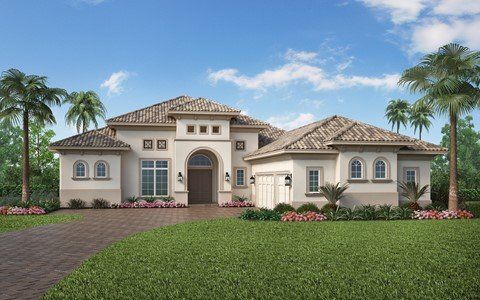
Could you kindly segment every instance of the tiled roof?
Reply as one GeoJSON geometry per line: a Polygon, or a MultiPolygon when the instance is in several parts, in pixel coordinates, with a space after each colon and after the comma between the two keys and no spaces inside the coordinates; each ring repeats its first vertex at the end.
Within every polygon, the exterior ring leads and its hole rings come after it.
{"type": "Polygon", "coordinates": [[[260,148],[265,146],[273,142],[279,138],[279,137],[285,133],[285,130],[269,125],[268,126],[268,127],[264,129],[259,132],[259,136],[258,147],[260,148]]]}
{"type": "Polygon", "coordinates": [[[234,109],[226,105],[218,103],[214,101],[203,98],[199,98],[195,99],[192,99],[186,102],[169,108],[168,112],[202,112],[225,113],[232,113],[236,114],[240,113],[240,110],[234,109]]]}
{"type": "Polygon", "coordinates": [[[50,148],[54,149],[65,148],[73,148],[71,149],[80,148],[113,148],[117,149],[120,148],[129,149],[130,145],[122,141],[115,138],[116,132],[112,128],[104,127],[99,129],[88,131],[84,133],[78,134],[68,138],[60,140],[50,144],[50,148]]]}
{"type": "Polygon", "coordinates": [[[436,151],[441,152],[446,150],[436,145],[415,139],[399,134],[377,127],[339,116],[333,116],[326,119],[306,125],[288,132],[282,135],[275,141],[255,151],[247,156],[248,157],[259,155],[281,150],[335,150],[333,145],[338,144],[354,142],[360,143],[365,142],[389,143],[394,142],[398,144],[406,143],[402,150],[429,151],[436,151]]]}

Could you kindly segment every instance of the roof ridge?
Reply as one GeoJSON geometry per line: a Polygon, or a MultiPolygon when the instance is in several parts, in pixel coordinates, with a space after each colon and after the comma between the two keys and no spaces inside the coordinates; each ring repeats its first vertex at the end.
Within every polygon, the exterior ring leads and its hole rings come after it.
{"type": "Polygon", "coordinates": [[[395,132],[391,130],[387,129],[377,126],[362,122],[362,121],[355,120],[345,117],[342,116],[343,118],[348,120],[352,122],[356,122],[358,125],[362,125],[368,127],[377,129],[383,131],[389,132],[395,135],[400,136],[407,139],[411,141],[420,140],[400,133],[395,132]]]}
{"type": "MultiPolygon", "coordinates": [[[[336,132],[332,133],[329,137],[324,140],[326,141],[331,141],[337,138],[342,135],[359,123],[356,121],[347,120],[350,122],[348,123],[336,132]]],[[[347,117],[346,119],[348,119],[347,117]]]]}
{"type": "MultiPolygon", "coordinates": [[[[338,117],[337,115],[333,115],[333,116],[326,118],[322,120],[311,123],[303,126],[299,128],[296,128],[298,129],[315,124],[312,129],[309,130],[299,137],[295,139],[291,142],[285,145],[284,148],[287,148],[293,144],[297,142],[303,138],[319,128],[319,127],[324,125],[334,119],[338,117]]],[[[296,129],[292,130],[292,131],[296,130],[296,129]]]]}
{"type": "MultiPolygon", "coordinates": [[[[195,98],[188,96],[187,95],[186,97],[190,99],[189,100],[183,103],[180,103],[176,105],[172,106],[167,109],[167,111],[175,109],[175,108],[189,103],[194,101],[198,99],[199,98],[195,98]]],[[[179,97],[176,98],[185,97],[185,96],[184,96],[181,96],[179,97]]],[[[166,101],[170,101],[168,100],[163,102],[162,103],[168,102],[166,101]]]]}
{"type": "Polygon", "coordinates": [[[230,106],[226,104],[221,103],[209,98],[203,97],[199,97],[196,99],[204,99],[204,100],[212,102],[218,105],[225,106],[229,108],[230,109],[235,110],[241,112],[241,109],[238,109],[230,106]]]}

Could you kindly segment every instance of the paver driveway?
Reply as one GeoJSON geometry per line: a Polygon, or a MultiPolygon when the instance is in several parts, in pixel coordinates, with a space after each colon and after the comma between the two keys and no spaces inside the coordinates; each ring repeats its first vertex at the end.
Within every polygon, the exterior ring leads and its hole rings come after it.
{"type": "Polygon", "coordinates": [[[188,208],[168,209],[131,209],[87,210],[63,210],[55,213],[63,214],[76,213],[84,216],[83,220],[66,223],[55,224],[18,231],[0,234],[0,299],[38,299],[53,285],[68,274],[84,260],[108,245],[121,239],[128,235],[161,226],[170,225],[187,221],[200,220],[233,216],[238,216],[242,209],[232,208],[219,208],[218,206],[196,205],[188,208]]]}

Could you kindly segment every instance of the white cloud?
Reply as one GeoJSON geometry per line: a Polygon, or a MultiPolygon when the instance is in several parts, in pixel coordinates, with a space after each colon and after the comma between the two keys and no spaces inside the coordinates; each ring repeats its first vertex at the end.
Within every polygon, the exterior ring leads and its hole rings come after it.
{"type": "Polygon", "coordinates": [[[291,130],[307,124],[312,123],[315,119],[314,115],[310,113],[305,113],[293,114],[294,113],[286,115],[280,116],[273,116],[267,119],[267,122],[277,127],[282,128],[286,130],[291,130]]]}
{"type": "Polygon", "coordinates": [[[467,15],[471,15],[480,13],[480,0],[443,0],[434,7],[433,12],[434,14],[443,15],[451,15],[456,16],[467,15]]]}
{"type": "Polygon", "coordinates": [[[297,51],[292,49],[288,49],[284,56],[286,60],[294,62],[310,62],[316,59],[318,53],[314,52],[301,51],[297,51]]]}
{"type": "Polygon", "coordinates": [[[429,1],[430,0],[359,0],[369,7],[384,10],[388,12],[391,17],[392,22],[396,24],[400,24],[416,20],[419,15],[429,1]]]}
{"type": "Polygon", "coordinates": [[[336,68],[337,72],[343,72],[343,71],[351,66],[353,62],[354,58],[355,57],[351,56],[344,61],[338,64],[336,68]]]}
{"type": "Polygon", "coordinates": [[[306,83],[311,84],[316,91],[325,90],[331,90],[356,86],[365,86],[391,89],[396,87],[396,80],[398,81],[398,74],[386,74],[380,77],[350,76],[341,74],[333,76],[329,75],[320,67],[304,63],[287,63],[275,69],[270,70],[266,70],[251,77],[239,74],[238,69],[224,69],[217,71],[209,71],[209,78],[213,84],[222,81],[230,82],[240,87],[245,89],[265,91],[267,89],[273,87],[280,87],[295,83],[306,83]]]}
{"type": "Polygon", "coordinates": [[[124,89],[122,85],[129,77],[131,77],[132,73],[125,71],[122,70],[117,72],[112,73],[108,79],[103,82],[100,86],[102,88],[107,88],[108,90],[108,95],[116,94],[120,94],[122,93],[124,89]]]}

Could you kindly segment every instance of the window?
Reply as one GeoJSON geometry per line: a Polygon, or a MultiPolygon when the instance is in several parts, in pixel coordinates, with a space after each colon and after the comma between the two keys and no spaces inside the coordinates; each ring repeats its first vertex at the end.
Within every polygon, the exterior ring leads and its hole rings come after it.
{"type": "Polygon", "coordinates": [[[98,178],[106,178],[108,173],[107,170],[108,167],[106,162],[102,161],[98,161],[95,165],[95,177],[98,178]]]}
{"type": "Polygon", "coordinates": [[[74,177],[77,178],[86,178],[87,176],[87,166],[86,162],[81,161],[74,163],[74,177]]]}
{"type": "Polygon", "coordinates": [[[208,134],[208,126],[204,125],[200,125],[199,130],[200,134],[208,134]]]}
{"type": "Polygon", "coordinates": [[[416,183],[418,179],[417,174],[417,170],[413,168],[407,168],[409,169],[405,169],[405,181],[408,183],[416,183]]]}
{"type": "Polygon", "coordinates": [[[307,192],[310,193],[317,193],[319,190],[319,186],[321,185],[320,180],[320,169],[308,168],[307,171],[307,192]]]}
{"type": "Polygon", "coordinates": [[[350,165],[350,178],[353,179],[362,179],[363,177],[363,163],[358,159],[353,159],[350,165]]]}
{"type": "Polygon", "coordinates": [[[212,166],[212,163],[210,159],[206,156],[202,154],[198,154],[193,156],[189,159],[188,164],[189,166],[204,167],[208,167],[212,166]]]}
{"type": "Polygon", "coordinates": [[[385,161],[383,160],[377,160],[375,163],[375,179],[386,179],[387,177],[387,165],[385,161]]]}
{"type": "Polygon", "coordinates": [[[239,151],[245,150],[245,143],[247,142],[243,141],[236,141],[235,144],[235,149],[237,150],[241,150],[239,151]]]}
{"type": "Polygon", "coordinates": [[[153,150],[153,140],[151,139],[144,139],[143,142],[143,149],[146,150],[153,150]]]}
{"type": "Polygon", "coordinates": [[[168,160],[141,160],[141,196],[168,196],[168,160]]]}
{"type": "Polygon", "coordinates": [[[167,148],[167,140],[157,140],[157,150],[166,150],[167,148]]]}
{"type": "Polygon", "coordinates": [[[247,184],[245,184],[245,179],[246,169],[244,168],[236,168],[235,171],[235,185],[238,187],[243,187],[247,184]]]}
{"type": "Polygon", "coordinates": [[[212,127],[212,134],[220,134],[220,126],[214,125],[212,127]]]}
{"type": "Polygon", "coordinates": [[[195,125],[187,125],[187,134],[195,134],[195,125]]]}

